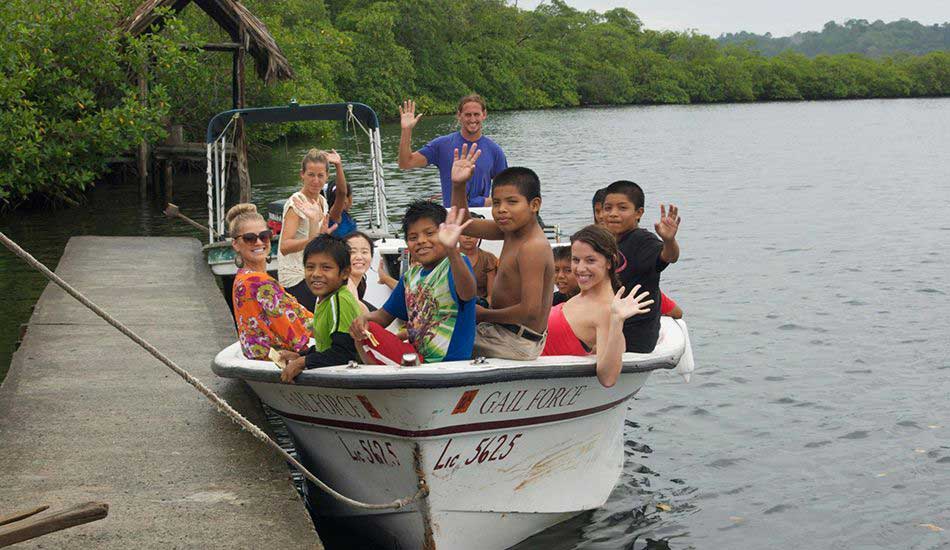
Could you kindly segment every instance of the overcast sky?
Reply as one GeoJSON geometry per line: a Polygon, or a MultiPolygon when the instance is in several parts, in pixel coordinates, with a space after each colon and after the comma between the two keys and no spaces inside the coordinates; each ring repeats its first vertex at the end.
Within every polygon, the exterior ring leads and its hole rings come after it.
{"type": "MultiPolygon", "coordinates": [[[[624,7],[636,13],[649,29],[681,31],[692,28],[716,38],[720,33],[744,30],[761,34],[769,31],[775,36],[786,36],[798,31],[820,30],[827,21],[833,20],[839,23],[852,19],[882,20],[886,22],[906,18],[928,24],[950,21],[950,0],[716,0],[566,0],[569,6],[582,10],[592,9],[601,12],[617,7],[624,7]]],[[[525,9],[532,9],[541,2],[537,0],[518,0],[517,5],[525,9]]]]}

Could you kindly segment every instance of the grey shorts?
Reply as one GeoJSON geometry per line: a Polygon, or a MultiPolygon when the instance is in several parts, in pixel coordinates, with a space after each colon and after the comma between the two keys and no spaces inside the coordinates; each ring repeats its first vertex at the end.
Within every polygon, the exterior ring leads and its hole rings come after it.
{"type": "Polygon", "coordinates": [[[544,347],[547,333],[539,334],[523,326],[514,326],[521,335],[495,323],[479,323],[476,328],[476,333],[473,353],[473,357],[499,358],[517,360],[534,360],[539,356],[544,347]]]}

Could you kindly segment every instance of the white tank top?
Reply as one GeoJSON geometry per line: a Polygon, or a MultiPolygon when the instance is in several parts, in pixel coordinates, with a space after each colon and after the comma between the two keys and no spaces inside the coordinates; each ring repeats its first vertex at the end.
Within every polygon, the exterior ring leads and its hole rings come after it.
{"type": "MultiPolygon", "coordinates": [[[[280,246],[278,246],[278,281],[285,289],[297,284],[304,279],[303,258],[303,250],[285,255],[280,252],[280,246]]],[[[302,192],[298,191],[287,200],[283,208],[282,223],[285,223],[288,211],[293,208],[299,220],[297,229],[294,235],[287,237],[295,239],[304,239],[308,237],[310,220],[298,209],[293,206],[293,198],[298,197],[303,201],[309,200],[302,192]]],[[[321,195],[316,199],[320,210],[320,215],[315,222],[319,224],[327,213],[327,206],[326,199],[321,195]]],[[[282,230],[279,243],[283,240],[285,234],[282,230]]]]}

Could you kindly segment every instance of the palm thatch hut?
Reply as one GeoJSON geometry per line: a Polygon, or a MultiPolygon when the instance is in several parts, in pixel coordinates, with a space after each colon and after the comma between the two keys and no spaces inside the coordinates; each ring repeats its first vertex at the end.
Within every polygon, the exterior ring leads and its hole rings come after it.
{"type": "MultiPolygon", "coordinates": [[[[231,42],[203,45],[202,50],[232,52],[232,102],[235,109],[245,107],[244,84],[244,68],[246,53],[254,59],[257,74],[266,84],[291,79],[294,75],[289,63],[263,22],[237,0],[145,0],[132,15],[120,23],[119,30],[134,36],[160,31],[164,26],[163,13],[156,10],[166,8],[177,14],[192,2],[215,21],[231,38],[231,42]]],[[[250,200],[250,180],[247,169],[247,160],[243,121],[239,119],[236,125],[234,145],[237,157],[237,178],[239,185],[239,201],[245,202],[250,200]]],[[[145,188],[148,179],[149,147],[146,142],[140,145],[138,157],[141,188],[145,188]]],[[[139,88],[143,102],[148,92],[146,70],[139,72],[139,88]]],[[[166,198],[170,199],[170,182],[166,182],[166,198]]],[[[166,173],[170,172],[170,163],[166,162],[166,173]]]]}

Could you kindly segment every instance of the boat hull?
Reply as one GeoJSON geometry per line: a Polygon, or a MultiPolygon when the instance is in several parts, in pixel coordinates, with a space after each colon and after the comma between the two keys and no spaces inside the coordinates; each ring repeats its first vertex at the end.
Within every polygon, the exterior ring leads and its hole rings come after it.
{"type": "MultiPolygon", "coordinates": [[[[234,262],[235,252],[231,245],[230,241],[221,241],[203,246],[203,252],[210,267],[214,275],[221,277],[233,276],[236,275],[238,268],[234,262]]],[[[267,271],[276,273],[277,269],[277,242],[276,238],[272,243],[267,265],[267,271]]]]}
{"type": "Polygon", "coordinates": [[[418,487],[420,472],[429,489],[426,511],[417,506],[391,513],[370,513],[345,506],[320,494],[312,496],[319,514],[360,520],[373,526],[367,533],[380,543],[397,540],[402,548],[506,548],[531,535],[583,511],[603,505],[623,470],[623,429],[628,400],[640,389],[650,372],[624,374],[617,386],[604,390],[595,379],[557,378],[524,380],[470,387],[390,390],[324,388],[251,382],[252,389],[284,419],[302,458],[331,486],[354,499],[370,502],[385,502],[413,494],[418,487]]]}
{"type": "Polygon", "coordinates": [[[624,427],[629,403],[655,369],[679,369],[685,358],[692,361],[685,324],[664,318],[660,343],[651,355],[625,354],[622,372],[615,386],[606,389],[598,383],[593,357],[543,357],[529,363],[495,359],[428,364],[415,367],[386,366],[332,367],[305,371],[291,384],[279,383],[279,369],[271,363],[243,359],[237,343],[218,354],[212,368],[220,376],[244,379],[267,405],[283,418],[304,465],[335,490],[359,502],[386,503],[413,495],[424,482],[429,496],[399,510],[375,511],[348,506],[316,490],[309,497],[317,513],[351,525],[386,548],[503,549],[568,518],[603,505],[620,477],[624,459],[624,427]]]}

